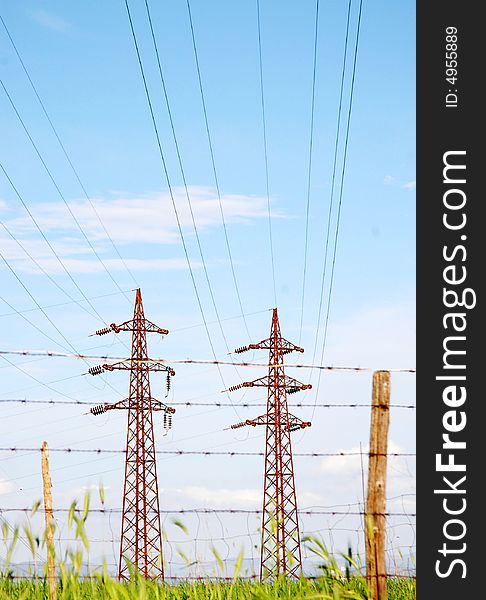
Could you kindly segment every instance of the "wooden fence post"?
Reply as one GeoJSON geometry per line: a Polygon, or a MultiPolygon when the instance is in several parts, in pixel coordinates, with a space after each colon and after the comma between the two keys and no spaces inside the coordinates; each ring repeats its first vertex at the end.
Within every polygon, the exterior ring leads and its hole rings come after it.
{"type": "Polygon", "coordinates": [[[52,507],[51,480],[49,471],[48,454],[48,445],[45,440],[42,445],[42,470],[43,484],[44,502],[46,533],[47,555],[47,575],[49,586],[49,600],[56,600],[57,594],[57,585],[55,567],[54,534],[53,525],[53,512],[52,507]]]}
{"type": "Polygon", "coordinates": [[[365,523],[367,580],[370,592],[370,600],[387,600],[387,572],[385,559],[386,489],[390,392],[390,373],[386,371],[374,371],[373,376],[372,405],[367,498],[365,512],[365,523]]]}

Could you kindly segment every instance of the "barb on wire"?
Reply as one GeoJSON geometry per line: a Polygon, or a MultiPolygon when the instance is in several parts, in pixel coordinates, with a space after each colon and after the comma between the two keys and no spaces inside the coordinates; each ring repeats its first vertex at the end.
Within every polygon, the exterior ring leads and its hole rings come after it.
{"type": "MultiPolygon", "coordinates": [[[[233,508],[223,509],[201,508],[193,508],[189,509],[162,509],[158,511],[151,510],[147,513],[172,514],[244,514],[260,515],[263,511],[259,509],[245,509],[233,508]]],[[[328,510],[299,510],[299,515],[318,515],[341,516],[361,516],[367,514],[371,514],[375,516],[397,517],[400,516],[415,517],[416,513],[401,512],[369,513],[362,511],[328,510]]],[[[107,514],[122,514],[122,508],[89,508],[88,513],[107,514]]],[[[21,508],[11,507],[6,508],[0,508],[0,513],[21,512],[32,512],[32,507],[25,507],[21,508]]],[[[58,513],[68,513],[74,509],[62,507],[54,509],[58,513]]],[[[39,507],[36,512],[44,512],[45,508],[39,507]]],[[[83,508],[75,508],[75,512],[83,512],[83,508]]]]}
{"type": "MultiPolygon", "coordinates": [[[[6,399],[0,399],[0,403],[38,404],[61,405],[92,405],[92,402],[76,400],[55,400],[51,399],[47,400],[36,400],[24,398],[8,398],[6,399]]],[[[308,408],[371,408],[373,404],[351,403],[344,404],[330,403],[323,404],[303,403],[296,403],[294,404],[289,404],[289,407],[308,408]]],[[[232,407],[234,404],[223,402],[202,402],[181,401],[170,403],[174,406],[195,407],[201,406],[208,407],[232,407]]],[[[241,408],[265,407],[266,403],[243,403],[236,405],[241,408]]],[[[389,408],[416,409],[416,405],[396,404],[390,404],[389,408]]]]}
{"type": "MultiPolygon", "coordinates": [[[[105,355],[87,355],[66,353],[46,350],[0,350],[0,355],[44,356],[47,357],[62,357],[86,360],[110,360],[119,361],[124,359],[124,357],[111,356],[105,355]]],[[[239,366],[242,367],[257,367],[276,368],[281,365],[265,364],[267,363],[240,362],[200,359],[150,359],[151,363],[197,364],[239,366]]],[[[335,371],[368,372],[379,370],[385,370],[390,372],[413,373],[417,372],[415,368],[392,368],[380,369],[371,367],[351,366],[340,366],[313,364],[292,364],[286,366],[293,368],[302,368],[335,371]]],[[[145,362],[134,359],[130,359],[134,362],[145,362]]]]}
{"type": "MultiPolygon", "coordinates": [[[[182,450],[163,450],[155,452],[156,454],[167,455],[190,455],[213,456],[264,456],[263,452],[220,451],[210,451],[200,450],[196,451],[182,450]]],[[[69,448],[49,448],[50,453],[58,452],[63,453],[92,453],[99,454],[106,453],[117,454],[124,453],[127,451],[121,449],[69,448]]],[[[300,453],[293,453],[294,456],[307,457],[322,457],[345,456],[360,456],[361,452],[304,452],[300,453]]],[[[41,448],[33,447],[0,447],[0,452],[30,452],[41,451],[41,448]]],[[[392,457],[407,456],[411,457],[417,455],[414,453],[394,452],[392,453],[367,453],[368,456],[385,456],[392,457]]]]}

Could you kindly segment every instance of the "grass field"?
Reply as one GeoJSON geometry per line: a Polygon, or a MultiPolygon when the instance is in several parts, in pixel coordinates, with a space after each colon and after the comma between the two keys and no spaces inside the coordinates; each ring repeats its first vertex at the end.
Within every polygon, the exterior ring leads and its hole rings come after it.
{"type": "MultiPolygon", "coordinates": [[[[73,530],[75,539],[79,542],[76,549],[67,549],[63,558],[55,556],[54,547],[50,546],[56,566],[58,600],[237,600],[313,599],[318,600],[367,600],[369,595],[362,567],[352,559],[350,548],[347,555],[340,555],[347,563],[346,577],[334,557],[329,553],[321,539],[312,537],[304,537],[302,541],[318,560],[315,577],[293,581],[283,578],[267,584],[262,584],[239,577],[244,556],[242,551],[236,559],[232,576],[224,581],[211,580],[192,582],[182,580],[176,584],[161,584],[153,580],[146,580],[131,569],[132,576],[130,581],[121,583],[109,575],[105,565],[88,578],[82,575],[90,545],[85,532],[85,526],[89,513],[89,495],[86,495],[83,510],[76,509],[76,503],[72,504],[68,517],[68,528],[73,530]]],[[[24,579],[16,577],[12,559],[20,538],[20,528],[3,521],[1,527],[5,553],[0,560],[0,599],[37,600],[48,599],[48,584],[44,576],[33,576],[40,571],[32,568],[30,577],[24,579]]],[[[416,579],[403,577],[391,577],[388,581],[388,600],[416,600],[416,579]]],[[[41,553],[45,556],[47,552],[46,535],[37,537],[24,525],[23,531],[33,559],[41,553]]],[[[214,548],[214,555],[223,574],[225,566],[214,548]]],[[[36,564],[45,575],[45,567],[36,564]]],[[[32,511],[33,515],[39,507],[38,502],[32,511]]]]}
{"type": "MultiPolygon", "coordinates": [[[[298,582],[280,582],[264,585],[256,583],[240,582],[220,583],[216,582],[179,584],[174,586],[157,584],[153,582],[141,580],[123,584],[110,579],[97,579],[89,581],[81,581],[74,577],[68,577],[58,586],[57,593],[58,600],[98,599],[103,600],[221,600],[267,600],[300,598],[322,600],[358,599],[363,600],[368,598],[365,582],[360,578],[352,578],[346,581],[325,577],[315,580],[302,579],[298,582]]],[[[0,583],[0,599],[42,600],[48,598],[48,587],[45,582],[23,581],[14,581],[3,579],[0,583]]],[[[415,581],[411,579],[390,579],[388,583],[389,592],[388,596],[389,600],[415,600],[415,581]]]]}

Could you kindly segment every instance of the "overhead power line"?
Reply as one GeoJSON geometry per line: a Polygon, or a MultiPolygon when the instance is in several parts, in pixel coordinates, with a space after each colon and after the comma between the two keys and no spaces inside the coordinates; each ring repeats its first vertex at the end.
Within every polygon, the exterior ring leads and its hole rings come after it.
{"type": "MultiPolygon", "coordinates": [[[[127,13],[131,34],[133,41],[147,102],[156,139],[158,151],[160,156],[164,174],[177,224],[178,232],[180,237],[198,306],[204,325],[210,348],[215,361],[217,360],[213,342],[209,330],[206,318],[190,260],[186,243],[182,229],[180,218],[173,191],[163,150],[157,123],[149,90],[146,78],[142,59],[132,18],[128,0],[125,0],[125,6],[127,13]]],[[[221,381],[225,385],[222,373],[218,365],[218,370],[221,381]]]]}
{"type": "Polygon", "coordinates": [[[204,91],[199,61],[195,34],[190,3],[190,0],[187,0],[187,6],[193,47],[197,72],[203,112],[213,173],[214,177],[222,223],[226,246],[231,269],[232,277],[240,310],[244,325],[249,338],[251,337],[249,331],[248,326],[244,312],[232,254],[224,213],[218,176],[217,172],[212,140],[209,124],[204,91]]]}
{"type": "Polygon", "coordinates": [[[216,302],[212,284],[210,279],[206,261],[199,233],[194,214],[193,206],[188,186],[177,136],[167,89],[163,73],[161,61],[152,21],[148,0],[144,0],[153,44],[157,62],[159,74],[171,129],[173,141],[182,178],[184,188],[192,223],[197,246],[201,260],[206,282],[213,307],[222,337],[228,353],[230,352],[228,342],[224,331],[216,302]]]}
{"type": "Polygon", "coordinates": [[[66,207],[74,222],[79,231],[96,258],[101,265],[108,276],[119,290],[120,292],[124,292],[116,281],[87,235],[66,199],[52,173],[44,159],[37,145],[32,137],[13,100],[1,79],[0,82],[9,101],[20,123],[43,167],[63,203],[66,207]]]}
{"type": "Polygon", "coordinates": [[[307,174],[307,195],[306,210],[305,231],[304,254],[304,259],[302,283],[301,306],[301,311],[299,333],[299,344],[300,346],[303,326],[305,293],[307,265],[308,241],[310,207],[311,185],[313,145],[314,125],[315,94],[316,82],[317,51],[318,45],[319,17],[319,0],[316,0],[315,24],[314,39],[313,69],[312,82],[311,105],[309,141],[308,167],[307,174]]]}
{"type": "Polygon", "coordinates": [[[363,0],[360,0],[357,28],[354,51],[354,53],[350,97],[348,109],[347,118],[343,161],[341,175],[337,218],[332,259],[331,271],[325,323],[324,335],[321,356],[321,362],[323,359],[327,338],[327,334],[333,286],[337,251],[340,227],[340,222],[342,206],[344,183],[347,161],[347,157],[351,117],[353,102],[356,71],[360,32],[362,11],[363,0]]]}
{"type": "MultiPolygon", "coordinates": [[[[356,75],[356,66],[358,57],[359,37],[361,26],[361,16],[363,5],[363,0],[360,0],[358,19],[354,48],[353,67],[351,79],[351,85],[346,126],[346,132],[344,144],[344,151],[339,190],[339,194],[338,211],[337,216],[331,267],[331,273],[329,285],[329,290],[327,298],[326,317],[324,327],[321,355],[321,363],[324,358],[324,354],[326,347],[328,329],[335,269],[336,265],[336,259],[339,236],[339,229],[341,221],[341,213],[343,198],[344,182],[344,178],[346,171],[346,164],[348,152],[349,133],[351,122],[351,114],[353,106],[354,86],[356,75]]],[[[321,373],[319,372],[315,397],[317,401],[321,382],[321,373]]],[[[327,240],[326,243],[326,252],[325,265],[327,260],[327,240]]],[[[324,273],[323,275],[322,286],[324,286],[324,273]]],[[[316,335],[316,344],[317,342],[318,329],[316,335]]],[[[348,36],[348,28],[345,35],[348,36]]]]}
{"type": "Polygon", "coordinates": [[[262,43],[260,5],[260,1],[256,0],[257,23],[258,41],[259,65],[260,89],[260,93],[262,117],[263,148],[264,152],[265,179],[267,203],[269,239],[271,266],[274,298],[275,307],[277,304],[276,278],[275,269],[274,252],[272,226],[272,219],[270,202],[269,181],[268,155],[267,144],[266,118],[265,107],[264,79],[263,74],[262,43]]]}
{"type": "MultiPolygon", "coordinates": [[[[101,226],[105,234],[109,240],[115,252],[134,283],[137,284],[132,272],[131,272],[108,231],[88,193],[84,184],[81,179],[77,170],[74,165],[70,156],[67,151],[53,122],[39,93],[23,60],[7,26],[0,14],[0,19],[4,27],[8,37],[13,47],[18,59],[36,97],[62,151],[72,171],[101,226]]],[[[120,290],[124,295],[127,293],[120,290]]]]}
{"type": "MultiPolygon", "coordinates": [[[[46,305],[41,308],[45,310],[53,308],[57,308],[68,305],[74,303],[79,305],[85,301],[81,300],[77,300],[73,298],[61,287],[60,288],[70,299],[70,301],[63,302],[59,302],[54,304],[46,305]]],[[[5,317],[11,316],[15,314],[18,315],[37,311],[42,309],[36,307],[32,307],[32,308],[21,310],[12,309],[12,312],[8,313],[4,313],[0,314],[0,318],[5,317]]],[[[123,292],[112,292],[105,294],[90,297],[90,300],[95,300],[109,297],[117,295],[121,293],[127,293],[131,290],[126,290],[123,292]]],[[[45,272],[41,271],[47,276],[49,275],[45,272]]],[[[1,225],[4,226],[4,224],[0,222],[1,225]]],[[[40,265],[36,265],[41,269],[40,265]]],[[[191,327],[198,327],[195,325],[191,327]]],[[[53,283],[57,284],[54,280],[53,283]]]]}
{"type": "Polygon", "coordinates": [[[348,0],[346,27],[343,54],[343,60],[341,74],[339,98],[339,102],[337,114],[336,131],[334,146],[334,151],[330,192],[329,208],[327,217],[326,238],[324,252],[324,257],[322,274],[321,279],[319,303],[316,330],[316,334],[313,352],[313,357],[312,361],[314,362],[316,356],[321,320],[326,275],[327,273],[327,263],[334,201],[335,180],[336,174],[338,157],[341,126],[341,119],[344,91],[344,86],[346,70],[349,32],[352,0],[348,0]]]}
{"type": "MultiPolygon", "coordinates": [[[[93,314],[88,311],[91,316],[95,315],[100,321],[104,323],[104,320],[90,300],[86,295],[65,265],[63,261],[50,242],[39,225],[17,188],[10,177],[3,164],[0,162],[0,167],[13,190],[29,216],[29,217],[45,242],[53,254],[63,270],[74,285],[83,298],[91,308],[93,312],[93,314]]],[[[84,306],[80,305],[83,310],[87,310],[84,306]]]]}

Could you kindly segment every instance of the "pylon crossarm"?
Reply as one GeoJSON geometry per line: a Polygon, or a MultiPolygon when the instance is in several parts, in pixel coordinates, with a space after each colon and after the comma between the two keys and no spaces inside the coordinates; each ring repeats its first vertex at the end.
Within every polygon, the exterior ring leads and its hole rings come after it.
{"type": "Polygon", "coordinates": [[[285,383],[284,383],[286,390],[287,394],[292,394],[304,390],[313,388],[311,384],[304,384],[293,378],[285,375],[285,383]]]}
{"type": "Polygon", "coordinates": [[[145,332],[156,333],[163,335],[168,335],[169,330],[159,327],[147,319],[143,319],[140,324],[139,322],[135,323],[133,319],[120,324],[113,323],[106,327],[95,331],[95,335],[105,335],[112,332],[117,333],[124,331],[132,332],[135,331],[140,331],[140,327],[142,324],[142,328],[145,332]]]}
{"type": "Polygon", "coordinates": [[[110,410],[119,409],[126,409],[130,408],[129,401],[130,399],[126,398],[118,402],[107,404],[98,405],[90,409],[91,413],[96,416],[104,413],[110,410]]]}
{"type": "Polygon", "coordinates": [[[286,425],[291,432],[311,426],[311,422],[307,422],[289,413],[288,416],[288,420],[286,424],[286,425]]]}
{"type": "MultiPolygon", "coordinates": [[[[238,354],[251,350],[275,350],[275,340],[272,340],[272,338],[268,338],[261,341],[256,344],[249,344],[249,345],[237,348],[234,352],[238,354]]],[[[303,353],[304,349],[281,337],[278,341],[278,345],[276,349],[284,354],[287,354],[291,352],[295,351],[303,353]]]]}
{"type": "Polygon", "coordinates": [[[254,387],[268,387],[269,383],[269,379],[267,375],[263,377],[252,381],[243,382],[230,387],[227,391],[232,392],[243,388],[254,387]]]}
{"type": "Polygon", "coordinates": [[[165,365],[158,361],[150,359],[128,359],[111,364],[104,364],[99,367],[94,367],[88,370],[92,374],[99,374],[98,372],[94,373],[93,371],[100,368],[107,371],[120,370],[126,370],[130,371],[135,367],[142,367],[145,371],[166,372],[171,376],[175,376],[175,371],[169,365],[165,365]]]}
{"type": "Polygon", "coordinates": [[[160,401],[154,398],[151,398],[151,409],[155,411],[162,411],[166,413],[172,414],[176,412],[176,409],[171,407],[160,401]]]}
{"type": "Polygon", "coordinates": [[[230,426],[230,429],[235,429],[240,428],[246,426],[252,426],[263,425],[267,424],[268,418],[269,417],[265,414],[260,416],[255,419],[247,419],[244,421],[235,424],[230,426]]]}

